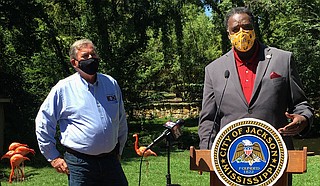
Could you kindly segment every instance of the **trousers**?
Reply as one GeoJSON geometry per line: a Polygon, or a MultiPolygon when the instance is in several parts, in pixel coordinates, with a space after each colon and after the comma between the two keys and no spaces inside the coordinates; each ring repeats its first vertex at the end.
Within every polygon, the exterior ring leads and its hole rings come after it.
{"type": "Polygon", "coordinates": [[[123,170],[119,159],[114,153],[103,156],[98,156],[96,157],[91,155],[87,155],[80,153],[73,152],[71,153],[67,151],[64,155],[65,160],[69,169],[70,174],[68,176],[68,180],[69,186],[124,186],[128,186],[128,182],[123,170]]]}

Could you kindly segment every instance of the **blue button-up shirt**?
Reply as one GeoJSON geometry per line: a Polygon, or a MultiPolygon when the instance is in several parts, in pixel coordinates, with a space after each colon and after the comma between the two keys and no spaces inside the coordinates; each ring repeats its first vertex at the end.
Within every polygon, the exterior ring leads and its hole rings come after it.
{"type": "Polygon", "coordinates": [[[110,76],[97,73],[97,80],[95,84],[88,83],[81,77],[79,73],[76,73],[60,81],[54,86],[41,106],[36,118],[36,133],[39,146],[41,153],[45,156],[48,161],[51,161],[60,155],[56,148],[56,142],[55,137],[57,124],[59,124],[61,135],[60,140],[63,145],[79,152],[91,155],[96,155],[112,151],[118,142],[120,145],[120,155],[127,139],[128,130],[125,111],[120,88],[115,80],[110,76]]]}

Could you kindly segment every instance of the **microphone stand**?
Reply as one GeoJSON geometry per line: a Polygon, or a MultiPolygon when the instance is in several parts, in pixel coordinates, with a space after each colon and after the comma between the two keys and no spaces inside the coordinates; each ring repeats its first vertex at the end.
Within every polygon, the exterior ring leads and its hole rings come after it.
{"type": "Polygon", "coordinates": [[[167,185],[165,186],[181,186],[178,184],[171,184],[171,180],[170,167],[170,150],[171,142],[170,135],[166,135],[166,139],[167,155],[167,173],[166,177],[167,181],[167,185]]]}

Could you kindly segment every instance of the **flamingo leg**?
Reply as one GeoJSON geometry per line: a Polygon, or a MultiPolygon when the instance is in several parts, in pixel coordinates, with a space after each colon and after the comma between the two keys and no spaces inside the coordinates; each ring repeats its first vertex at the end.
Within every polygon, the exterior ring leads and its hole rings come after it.
{"type": "Polygon", "coordinates": [[[22,168],[20,167],[18,167],[18,169],[20,172],[20,177],[21,175],[20,180],[23,181],[24,179],[24,172],[22,168]]]}
{"type": "Polygon", "coordinates": [[[19,178],[19,171],[15,166],[14,174],[12,178],[13,179],[14,179],[18,180],[19,178]]]}
{"type": "Polygon", "coordinates": [[[21,168],[20,171],[21,169],[22,181],[23,181],[25,177],[25,173],[24,175],[25,171],[25,167],[24,160],[21,164],[21,168]]]}
{"type": "Polygon", "coordinates": [[[9,179],[9,183],[12,183],[12,179],[14,175],[15,171],[15,167],[11,164],[11,171],[9,179]]]}

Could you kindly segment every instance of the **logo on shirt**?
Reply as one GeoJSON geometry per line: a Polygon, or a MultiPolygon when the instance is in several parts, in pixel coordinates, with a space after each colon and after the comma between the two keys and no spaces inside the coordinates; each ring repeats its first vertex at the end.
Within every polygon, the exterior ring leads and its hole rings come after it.
{"type": "Polygon", "coordinates": [[[115,95],[107,95],[107,100],[110,101],[117,101],[117,99],[115,95]]]}
{"type": "Polygon", "coordinates": [[[287,150],[282,138],[275,128],[268,123],[264,121],[252,118],[244,118],[230,123],[221,130],[216,137],[211,150],[211,156],[214,170],[221,181],[226,185],[273,185],[282,175],[286,168],[288,159],[287,156],[287,150]]]}

